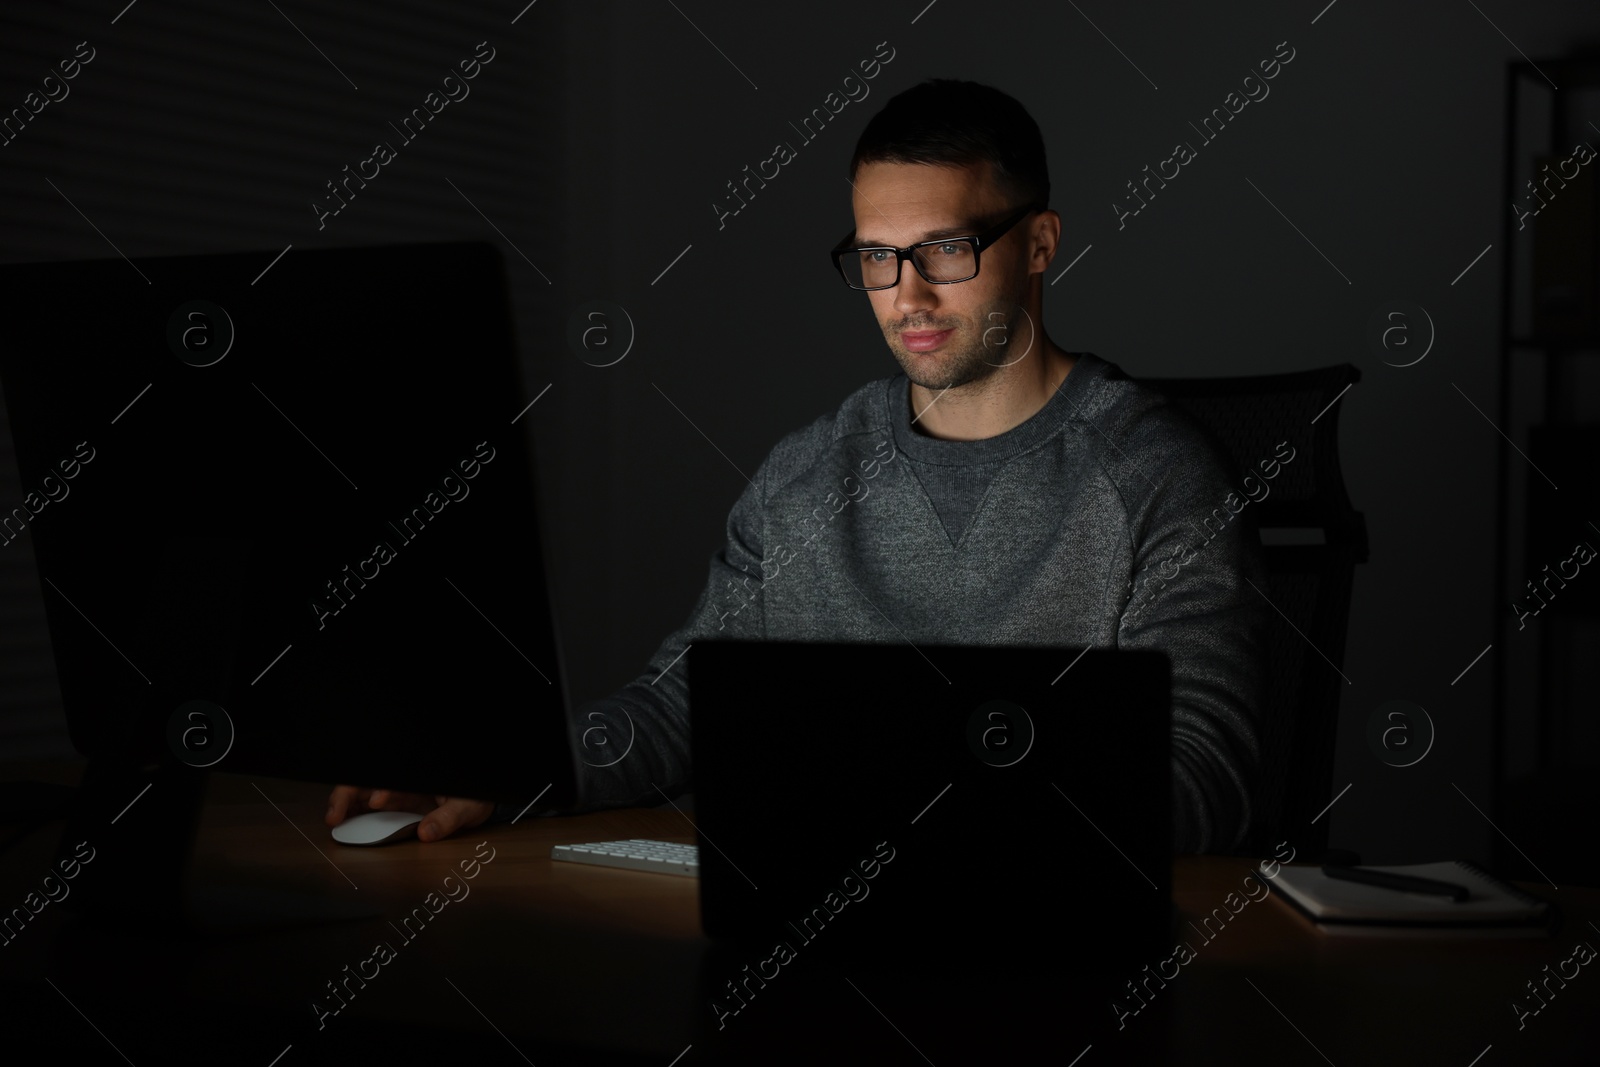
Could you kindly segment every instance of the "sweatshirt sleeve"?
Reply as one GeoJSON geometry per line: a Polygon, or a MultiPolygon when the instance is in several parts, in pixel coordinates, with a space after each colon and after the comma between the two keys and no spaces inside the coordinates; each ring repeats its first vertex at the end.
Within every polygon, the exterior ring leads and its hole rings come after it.
{"type": "Polygon", "coordinates": [[[772,457],[768,457],[732,507],[726,523],[724,544],[711,557],[706,585],[684,624],[664,639],[649,660],[643,672],[616,692],[575,709],[572,733],[578,774],[576,803],[560,813],[573,814],[619,807],[658,805],[691,789],[689,698],[684,653],[696,641],[713,638],[758,638],[764,635],[760,599],[764,571],[771,574],[771,562],[763,558],[762,543],[764,490],[772,457]]]}
{"type": "Polygon", "coordinates": [[[1172,705],[1171,761],[1174,844],[1175,853],[1225,852],[1239,845],[1256,813],[1252,802],[1261,760],[1259,736],[1264,694],[1266,579],[1259,538],[1244,511],[1251,502],[1230,485],[1218,452],[1204,439],[1186,434],[1171,440],[1139,514],[1132,516],[1132,583],[1117,635],[1120,647],[1164,650],[1171,659],[1172,705]]]}

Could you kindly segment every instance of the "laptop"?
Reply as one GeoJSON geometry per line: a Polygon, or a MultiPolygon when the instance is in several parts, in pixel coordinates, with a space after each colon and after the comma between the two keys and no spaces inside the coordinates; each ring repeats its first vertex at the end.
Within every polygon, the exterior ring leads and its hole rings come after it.
{"type": "Polygon", "coordinates": [[[980,969],[1034,974],[1047,964],[1102,974],[1110,987],[1171,951],[1170,660],[1158,651],[710,641],[696,643],[688,652],[703,929],[709,935],[778,967],[789,957],[826,958],[844,968],[923,972],[980,969]]]}

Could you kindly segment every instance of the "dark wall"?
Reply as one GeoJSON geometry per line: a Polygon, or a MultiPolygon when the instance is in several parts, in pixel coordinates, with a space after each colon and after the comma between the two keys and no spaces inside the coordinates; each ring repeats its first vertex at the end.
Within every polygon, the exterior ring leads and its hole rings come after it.
{"type": "MultiPolygon", "coordinates": [[[[1348,491],[1369,522],[1373,559],[1355,577],[1336,787],[1354,783],[1331,812],[1333,840],[1377,861],[1488,854],[1492,830],[1467,799],[1486,806],[1491,774],[1489,658],[1459,675],[1484,647],[1507,637],[1492,588],[1497,430],[1481,415],[1497,411],[1505,63],[1520,50],[1538,61],[1600,36],[1600,10],[1585,2],[1359,4],[1078,5],[824,2],[773,10],[726,2],[532,5],[512,3],[286,5],[303,35],[270,5],[141,2],[124,13],[80,2],[6,13],[0,105],[11,108],[84,38],[97,58],[0,156],[6,261],[107,256],[109,240],[130,258],[221,250],[302,248],[437,239],[496,239],[508,254],[528,396],[551,384],[531,422],[573,694],[587,699],[627,681],[694,603],[735,495],[778,436],[833,408],[858,383],[896,370],[863,298],[844,289],[821,255],[852,223],[844,171],[857,133],[884,99],[930,75],[990,82],[1020,98],[1044,129],[1065,239],[1044,304],[1052,338],[1149,376],[1261,374],[1351,361],[1364,376],[1338,407],[1348,491]],[[472,89],[324,230],[308,205],[326,182],[485,38],[498,53],[472,89]],[[1283,41],[1294,51],[1263,99],[1250,105],[1136,216],[1117,218],[1126,183],[1157,162],[1283,41]],[[1364,740],[1368,713],[1391,698],[1423,704],[1439,731],[1427,761],[1402,771],[1379,764],[1364,740]],[[1387,366],[1365,341],[1369,317],[1395,299],[1425,306],[1438,332],[1430,356],[1410,368],[1387,366]],[[567,343],[570,318],[591,299],[622,305],[637,332],[626,359],[591,367],[567,343]],[[812,141],[794,127],[884,42],[894,57],[812,141]],[[738,214],[718,219],[727,184],[785,140],[797,154],[738,214]]],[[[7,633],[12,662],[36,660],[37,583],[23,583],[27,605],[7,633]]],[[[38,698],[26,728],[11,714],[12,752],[50,750],[51,719],[38,698]]],[[[403,358],[448,364],[452,353],[414,352],[403,358]]],[[[17,686],[41,683],[16,666],[17,686]]]]}

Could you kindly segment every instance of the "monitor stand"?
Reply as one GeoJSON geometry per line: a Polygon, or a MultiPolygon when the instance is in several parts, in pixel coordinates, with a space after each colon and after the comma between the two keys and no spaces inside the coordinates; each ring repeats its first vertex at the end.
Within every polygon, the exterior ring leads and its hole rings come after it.
{"type": "Polygon", "coordinates": [[[90,921],[113,922],[125,929],[131,923],[167,936],[206,938],[259,933],[374,918],[382,914],[370,905],[342,899],[321,892],[262,886],[255,880],[233,884],[194,881],[190,866],[208,780],[208,773],[169,760],[141,763],[110,755],[90,757],[59,845],[53,875],[73,874],[62,908],[90,921]]]}

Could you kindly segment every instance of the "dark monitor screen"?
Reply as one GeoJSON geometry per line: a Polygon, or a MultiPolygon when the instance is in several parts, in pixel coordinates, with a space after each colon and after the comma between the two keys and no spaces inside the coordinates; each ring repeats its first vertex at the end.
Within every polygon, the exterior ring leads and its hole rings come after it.
{"type": "Polygon", "coordinates": [[[178,759],[190,766],[498,800],[569,801],[575,780],[562,674],[545,578],[526,427],[538,412],[519,381],[502,257],[491,244],[461,243],[354,249],[144,259],[11,266],[2,270],[8,302],[0,364],[25,498],[0,503],[0,544],[32,536],[71,738],[81,753],[140,761],[178,759]]]}

